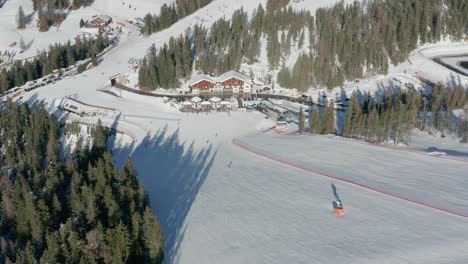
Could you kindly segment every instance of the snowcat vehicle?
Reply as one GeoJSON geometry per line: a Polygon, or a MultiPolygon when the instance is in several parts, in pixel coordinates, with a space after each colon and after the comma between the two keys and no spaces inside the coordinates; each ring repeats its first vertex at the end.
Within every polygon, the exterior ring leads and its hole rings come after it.
{"type": "Polygon", "coordinates": [[[334,212],[336,215],[340,215],[340,216],[344,215],[344,208],[342,202],[338,200],[333,203],[334,211],[334,212]]]}

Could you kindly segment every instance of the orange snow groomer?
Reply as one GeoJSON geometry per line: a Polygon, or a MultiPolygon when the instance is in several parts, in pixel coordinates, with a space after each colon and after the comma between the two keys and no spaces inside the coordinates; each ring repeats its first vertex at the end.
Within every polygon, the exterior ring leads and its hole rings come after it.
{"type": "Polygon", "coordinates": [[[335,202],[334,203],[334,213],[337,215],[344,215],[344,211],[343,204],[339,200],[335,202]]]}

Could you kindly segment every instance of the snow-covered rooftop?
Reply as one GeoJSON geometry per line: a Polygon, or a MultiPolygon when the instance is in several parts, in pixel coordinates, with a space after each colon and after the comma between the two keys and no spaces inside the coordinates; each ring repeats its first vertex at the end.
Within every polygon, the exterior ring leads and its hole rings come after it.
{"type": "Polygon", "coordinates": [[[194,77],[189,81],[189,84],[192,85],[204,80],[213,83],[217,83],[225,81],[232,78],[236,78],[245,82],[252,83],[252,79],[248,76],[244,74],[234,70],[232,70],[222,74],[218,77],[214,77],[206,74],[201,74],[194,77]]]}
{"type": "Polygon", "coordinates": [[[218,103],[222,101],[222,99],[218,97],[213,97],[209,100],[214,103],[218,103]]]}
{"type": "Polygon", "coordinates": [[[231,78],[233,78],[233,77],[246,82],[252,82],[251,78],[248,76],[244,74],[237,71],[231,70],[219,76],[218,80],[221,82],[222,82],[231,78]]]}
{"type": "Polygon", "coordinates": [[[190,84],[195,84],[201,82],[199,81],[204,81],[204,80],[212,83],[216,83],[217,82],[214,77],[210,76],[206,74],[201,74],[196,76],[189,81],[190,84]]]}
{"type": "Polygon", "coordinates": [[[224,105],[232,105],[232,103],[228,101],[223,101],[219,104],[224,105]]]}
{"type": "Polygon", "coordinates": [[[99,28],[91,27],[82,27],[79,32],[79,34],[84,35],[98,36],[99,34],[99,28]]]}
{"type": "Polygon", "coordinates": [[[200,97],[192,97],[190,101],[194,103],[199,103],[203,101],[200,97]]]}

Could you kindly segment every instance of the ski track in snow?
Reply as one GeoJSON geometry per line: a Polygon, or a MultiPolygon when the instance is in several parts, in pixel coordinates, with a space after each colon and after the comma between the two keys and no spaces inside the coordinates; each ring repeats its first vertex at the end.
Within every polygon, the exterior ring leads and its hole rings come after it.
{"type": "MultiPolygon", "coordinates": [[[[348,179],[328,173],[315,169],[303,166],[295,163],[291,161],[281,159],[270,155],[266,153],[255,150],[242,143],[241,141],[234,139],[232,143],[242,149],[248,152],[267,159],[301,170],[333,179],[354,185],[386,195],[395,198],[422,206],[439,211],[467,219],[468,219],[468,213],[465,213],[438,206],[427,202],[418,200],[413,198],[401,195],[382,189],[373,187],[367,184],[360,182],[348,179]]],[[[393,150],[393,148],[389,148],[393,150]]]]}
{"type": "MultiPolygon", "coordinates": [[[[212,167],[188,215],[188,219],[182,233],[183,240],[168,263],[191,263],[195,257],[202,263],[423,263],[463,263],[468,254],[454,252],[452,242],[457,241],[459,236],[449,235],[448,227],[457,229],[460,236],[468,232],[466,219],[468,210],[464,193],[466,186],[460,174],[464,167],[460,167],[444,177],[436,175],[437,182],[430,179],[442,195],[431,200],[421,199],[420,189],[427,187],[424,182],[420,186],[412,184],[410,176],[407,182],[406,176],[418,174],[418,170],[430,162],[431,158],[377,148],[367,153],[368,146],[362,145],[353,146],[329,139],[326,143],[318,144],[307,138],[277,136],[268,131],[249,135],[236,137],[229,144],[219,148],[212,167]],[[346,213],[344,217],[334,217],[331,208],[330,178],[337,186],[344,203],[346,213]],[[388,157],[393,159],[386,163],[402,163],[401,168],[394,168],[401,173],[394,174],[390,182],[382,182],[385,187],[374,183],[383,181],[379,174],[380,166],[388,157]],[[376,178],[350,179],[336,175],[359,173],[358,167],[376,178]],[[360,155],[340,154],[339,148],[369,156],[368,164],[362,164],[360,155]],[[356,163],[356,168],[343,169],[342,155],[348,155],[350,161],[356,163]],[[392,186],[394,180],[407,187],[402,194],[392,186]],[[325,169],[315,166],[316,162],[324,163],[325,169]],[[452,187],[460,179],[460,188],[452,187]],[[443,207],[438,204],[438,197],[443,200],[443,207]],[[324,151],[319,145],[328,145],[324,151]],[[456,209],[459,203],[463,211],[456,209]],[[244,148],[247,144],[248,153],[244,148]]],[[[437,166],[445,165],[447,171],[456,168],[454,161],[437,160],[437,166]]],[[[392,172],[382,175],[388,179],[392,172]]],[[[459,248],[466,243],[460,241],[459,248]]]]}
{"type": "MultiPolygon", "coordinates": [[[[396,151],[413,153],[430,157],[436,158],[456,161],[468,163],[468,158],[458,158],[453,156],[449,154],[441,153],[435,155],[431,155],[431,153],[422,151],[415,148],[408,147],[404,147],[385,145],[371,143],[359,140],[347,138],[336,136],[323,136],[325,137],[340,141],[348,142],[356,144],[360,144],[375,147],[388,149],[396,151]]],[[[309,133],[305,133],[302,135],[314,137],[320,137],[324,135],[318,135],[309,133]]],[[[287,134],[285,136],[298,136],[298,131],[287,134]]]]}

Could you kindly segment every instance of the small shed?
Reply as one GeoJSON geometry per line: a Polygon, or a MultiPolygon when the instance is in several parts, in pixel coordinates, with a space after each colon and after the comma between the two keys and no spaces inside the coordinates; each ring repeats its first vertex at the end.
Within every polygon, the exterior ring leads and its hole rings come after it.
{"type": "Polygon", "coordinates": [[[192,110],[193,106],[193,104],[189,101],[184,101],[183,103],[182,101],[181,108],[182,110],[187,111],[192,110]]]}
{"type": "Polygon", "coordinates": [[[212,97],[210,100],[210,101],[213,105],[214,110],[215,109],[218,109],[219,107],[219,105],[222,100],[221,98],[217,97],[212,97]]]}
{"type": "Polygon", "coordinates": [[[207,101],[203,101],[201,104],[201,109],[205,111],[208,111],[212,109],[212,105],[213,106],[211,102],[207,101]]]}
{"type": "Polygon", "coordinates": [[[232,107],[232,103],[228,101],[221,101],[220,104],[220,108],[223,109],[228,110],[226,109],[231,109],[232,107]]]}
{"type": "Polygon", "coordinates": [[[192,102],[195,109],[199,109],[200,105],[200,104],[203,100],[199,97],[193,97],[190,101],[192,102]]]}

